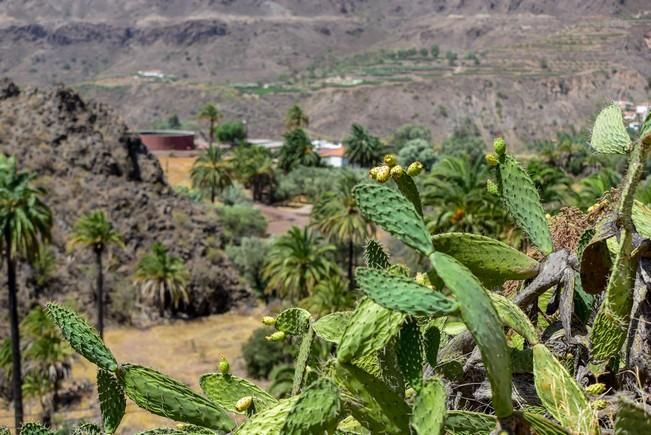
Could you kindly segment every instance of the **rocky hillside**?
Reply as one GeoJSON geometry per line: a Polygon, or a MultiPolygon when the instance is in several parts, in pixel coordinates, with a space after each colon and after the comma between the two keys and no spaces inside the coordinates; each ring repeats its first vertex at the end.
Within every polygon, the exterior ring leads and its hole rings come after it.
{"type": "MultiPolygon", "coordinates": [[[[191,273],[190,293],[191,303],[181,311],[191,317],[222,312],[233,306],[250,302],[248,291],[222,251],[222,234],[214,212],[207,206],[198,205],[176,195],[166,183],[157,159],[150,154],[137,138],[130,135],[124,123],[103,104],[83,101],[75,92],[63,87],[46,90],[20,88],[7,79],[0,81],[0,152],[15,155],[21,167],[38,172],[37,183],[47,189],[46,203],[52,208],[54,216],[53,241],[54,269],[44,275],[38,268],[24,267],[20,270],[20,300],[24,302],[23,309],[33,302],[55,299],[77,304],[83,309],[93,305],[94,262],[90,253],[65,251],[66,239],[77,218],[83,213],[96,209],[104,209],[125,240],[126,249],[114,252],[107,264],[107,285],[110,300],[109,315],[116,320],[143,322],[155,315],[156,310],[138,303],[132,278],[136,262],[156,240],[168,246],[173,254],[182,257],[191,273]]],[[[5,281],[2,268],[0,283],[5,281]]],[[[0,304],[7,303],[3,297],[0,304]]]]}
{"type": "Polygon", "coordinates": [[[229,118],[246,119],[253,136],[279,136],[283,111],[296,100],[303,104],[312,118],[314,135],[338,139],[349,130],[351,122],[362,122],[383,136],[404,122],[417,122],[430,126],[437,140],[446,137],[454,127],[470,117],[488,139],[491,134],[502,132],[514,143],[552,136],[557,129],[587,126],[593,113],[606,101],[615,99],[648,100],[651,83],[651,4],[645,0],[543,0],[413,0],[333,0],[315,1],[293,0],[60,0],[0,0],[0,72],[30,84],[66,82],[81,92],[117,107],[132,126],[144,128],[175,113],[190,120],[200,105],[210,100],[220,103],[229,118]],[[177,81],[152,81],[134,77],[138,70],[158,70],[177,81]],[[434,43],[441,48],[439,59],[419,55],[422,49],[426,54],[434,43]],[[397,59],[392,55],[414,49],[417,54],[397,59]],[[447,50],[459,56],[452,64],[446,61],[447,50]]]}

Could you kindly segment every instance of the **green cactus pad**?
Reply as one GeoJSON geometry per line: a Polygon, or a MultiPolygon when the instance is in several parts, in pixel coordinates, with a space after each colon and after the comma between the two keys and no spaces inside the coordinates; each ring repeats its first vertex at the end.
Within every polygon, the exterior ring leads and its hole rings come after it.
{"type": "Polygon", "coordinates": [[[20,432],[20,435],[51,435],[53,434],[50,430],[38,423],[29,422],[22,425],[20,432]]]}
{"type": "Polygon", "coordinates": [[[422,218],[418,213],[411,202],[399,193],[385,186],[374,184],[360,184],[354,188],[353,193],[360,210],[365,217],[411,247],[426,255],[433,251],[429,234],[422,218]]]}
{"type": "Polygon", "coordinates": [[[520,308],[507,298],[494,292],[490,292],[489,295],[492,303],[495,308],[500,319],[504,325],[512,329],[526,339],[530,344],[534,345],[538,343],[538,335],[534,326],[528,317],[520,308]]]}
{"type": "Polygon", "coordinates": [[[433,325],[427,325],[422,334],[423,338],[422,339],[424,351],[425,358],[428,363],[432,367],[436,367],[437,364],[438,354],[441,338],[441,334],[439,329],[433,325]]]}
{"type": "Polygon", "coordinates": [[[280,313],[276,318],[275,327],[277,330],[282,331],[289,335],[302,335],[307,331],[310,321],[311,316],[309,312],[301,308],[290,308],[280,313]]]}
{"type": "Polygon", "coordinates": [[[421,216],[423,216],[422,204],[419,192],[417,187],[414,182],[412,177],[405,173],[403,175],[397,178],[393,178],[400,191],[403,195],[406,198],[412,203],[417,213],[421,216]]]}
{"type": "Polygon", "coordinates": [[[296,396],[289,399],[282,400],[273,407],[256,414],[239,427],[234,433],[238,435],[284,435],[282,430],[288,415],[300,397],[296,396]]]}
{"type": "Polygon", "coordinates": [[[639,234],[646,239],[651,239],[651,208],[650,208],[641,202],[636,200],[634,203],[632,210],[632,217],[635,228],[638,234],[639,234]]]}
{"type": "Polygon", "coordinates": [[[550,232],[538,192],[533,182],[527,173],[511,155],[505,155],[497,168],[497,177],[500,194],[506,207],[518,226],[525,232],[533,244],[537,246],[543,254],[547,255],[552,252],[553,246],[550,232]]]}
{"type": "Polygon", "coordinates": [[[125,391],[128,397],[140,407],[154,414],[177,421],[196,425],[217,430],[229,431],[234,428],[235,424],[225,411],[206,398],[196,393],[185,385],[157,371],[141,366],[129,364],[123,364],[118,371],[118,378],[123,382],[125,391]]]}
{"type": "Polygon", "coordinates": [[[615,423],[615,435],[628,435],[651,434],[651,415],[642,408],[629,400],[620,397],[619,410],[615,423]]]}
{"type": "Polygon", "coordinates": [[[541,415],[537,414],[533,412],[524,411],[522,414],[523,419],[528,423],[533,430],[536,435],[569,435],[569,432],[561,427],[557,424],[541,415]]]}
{"type": "Polygon", "coordinates": [[[548,412],[566,428],[572,432],[589,435],[598,433],[598,422],[583,390],[565,368],[543,344],[536,344],[533,348],[534,381],[537,394],[548,412]]]}
{"type": "Polygon", "coordinates": [[[366,295],[378,304],[389,309],[407,314],[435,317],[446,315],[456,312],[458,308],[456,303],[439,292],[418,284],[410,278],[394,275],[382,270],[365,268],[357,268],[356,273],[356,279],[359,286],[366,295]]]}
{"type": "Polygon", "coordinates": [[[348,416],[338,424],[336,432],[335,430],[335,435],[371,435],[371,433],[365,428],[352,416],[348,416]]]}
{"type": "Polygon", "coordinates": [[[47,311],[52,320],[57,324],[63,336],[69,343],[73,349],[83,356],[89,361],[97,366],[110,372],[114,372],[117,368],[117,361],[110,351],[105,345],[94,329],[83,318],[73,311],[58,304],[51,303],[47,305],[47,311]]]}
{"type": "Polygon", "coordinates": [[[337,355],[338,360],[342,362],[347,362],[359,357],[377,352],[384,347],[391,338],[396,335],[405,317],[400,313],[389,310],[377,304],[369,299],[364,299],[354,312],[352,317],[345,331],[338,348],[337,355]]]}
{"type": "Polygon", "coordinates": [[[322,317],[313,323],[312,327],[319,338],[332,343],[339,344],[345,330],[353,314],[352,310],[343,312],[335,312],[322,317]]]}
{"type": "Polygon", "coordinates": [[[385,251],[381,243],[373,239],[368,241],[364,251],[364,256],[367,267],[379,269],[386,269],[390,267],[389,256],[385,251]]]}
{"type": "Polygon", "coordinates": [[[11,434],[10,430],[6,427],[0,427],[0,435],[11,435],[11,434]]]}
{"type": "Polygon", "coordinates": [[[501,321],[487,293],[482,287],[479,281],[465,266],[449,255],[437,252],[430,256],[432,265],[447,287],[455,296],[459,305],[462,319],[473,336],[481,352],[482,358],[487,371],[492,391],[492,400],[496,415],[500,418],[508,417],[513,413],[511,394],[511,361],[501,321]]]}
{"type": "Polygon", "coordinates": [[[493,430],[495,430],[497,423],[497,419],[492,415],[468,411],[448,411],[445,421],[445,426],[446,434],[455,435],[490,435],[493,430]]]}
{"type": "Polygon", "coordinates": [[[73,435],[103,435],[101,428],[94,424],[90,423],[84,423],[74,430],[73,435]]]}
{"type": "Polygon", "coordinates": [[[336,371],[336,381],[343,386],[342,397],[346,403],[346,407],[356,419],[373,433],[392,434],[400,435],[409,433],[409,408],[401,397],[389,388],[386,384],[357,367],[347,364],[337,364],[336,371]]]}
{"type": "Polygon", "coordinates": [[[617,105],[613,104],[603,109],[596,118],[592,133],[591,141],[591,145],[597,152],[611,154],[624,154],[628,151],[630,144],[630,138],[625,127],[621,110],[617,105]]]}
{"type": "Polygon", "coordinates": [[[117,429],[124,415],[126,407],[126,401],[122,385],[112,373],[99,368],[97,375],[97,385],[101,412],[104,430],[108,434],[113,434],[117,429]]]}
{"type": "Polygon", "coordinates": [[[230,374],[213,373],[203,375],[200,379],[200,385],[206,397],[229,412],[238,413],[235,406],[238,400],[244,397],[249,396],[253,397],[254,404],[257,411],[261,411],[275,405],[278,401],[268,393],[256,385],[246,380],[230,374]]]}
{"type": "Polygon", "coordinates": [[[447,401],[445,388],[440,380],[434,379],[425,384],[419,392],[413,407],[413,411],[411,421],[411,425],[417,435],[437,435],[442,433],[445,421],[447,406],[447,401]]]}
{"type": "Polygon", "coordinates": [[[298,394],[303,386],[305,373],[310,353],[314,339],[314,331],[309,325],[307,332],[303,337],[295,363],[295,369],[292,388],[292,395],[298,394]]]}
{"type": "Polygon", "coordinates": [[[290,411],[286,419],[283,427],[281,433],[285,435],[320,435],[326,433],[332,433],[337,425],[341,410],[341,402],[337,386],[330,379],[324,378],[313,384],[302,393],[290,411]]]}
{"type": "Polygon", "coordinates": [[[137,435],[218,435],[218,432],[212,431],[212,430],[192,425],[183,425],[178,428],[160,428],[138,433],[137,435]]]}
{"type": "Polygon", "coordinates": [[[463,233],[444,233],[432,237],[432,242],[435,250],[450,255],[466,266],[484,283],[501,285],[505,280],[522,280],[531,278],[537,275],[539,268],[538,262],[506,244],[485,236],[463,233]]]}
{"type": "Polygon", "coordinates": [[[419,326],[414,318],[408,318],[402,326],[397,341],[397,360],[404,379],[414,389],[419,390],[422,384],[423,379],[423,364],[421,336],[419,326]]]}

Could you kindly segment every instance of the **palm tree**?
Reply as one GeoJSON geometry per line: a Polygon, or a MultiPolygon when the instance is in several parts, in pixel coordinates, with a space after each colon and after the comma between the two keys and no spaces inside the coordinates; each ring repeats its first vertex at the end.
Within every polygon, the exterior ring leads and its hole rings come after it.
{"type": "Polygon", "coordinates": [[[250,187],[252,191],[252,196],[254,201],[263,201],[266,191],[269,202],[271,200],[273,189],[276,183],[275,174],[275,168],[270,151],[262,147],[253,146],[237,147],[234,152],[233,163],[233,168],[239,180],[243,183],[246,188],[250,187]]]}
{"type": "Polygon", "coordinates": [[[353,271],[355,259],[355,246],[363,243],[375,230],[374,226],[364,218],[359,209],[352,193],[353,187],[363,180],[354,172],[347,171],[342,174],[337,183],[334,190],[324,193],[314,207],[311,218],[317,228],[325,235],[338,243],[347,244],[348,250],[348,273],[349,289],[354,289],[354,278],[353,271]]]}
{"type": "Polygon", "coordinates": [[[191,174],[192,187],[203,192],[209,192],[211,201],[214,205],[217,193],[232,185],[232,168],[229,162],[223,159],[221,151],[216,146],[211,146],[200,154],[193,164],[191,174]]]}
{"type": "Polygon", "coordinates": [[[267,293],[277,292],[281,297],[287,297],[293,303],[306,296],[310,295],[319,282],[333,273],[338,273],[336,266],[330,258],[336,248],[329,244],[323,244],[323,239],[306,228],[302,229],[294,226],[284,235],[275,240],[270,250],[262,275],[267,282],[267,293]]]}
{"type": "Polygon", "coordinates": [[[17,429],[21,427],[23,419],[21,360],[19,325],[17,299],[16,264],[16,257],[19,255],[31,261],[39,251],[38,247],[44,241],[49,240],[52,223],[52,215],[50,210],[41,199],[46,190],[32,186],[35,174],[18,170],[15,158],[0,155],[0,228],[2,232],[4,254],[7,266],[8,286],[9,295],[8,299],[12,358],[12,390],[14,403],[15,425],[17,429]]]}
{"type": "Polygon", "coordinates": [[[547,210],[555,210],[567,201],[570,192],[571,180],[564,171],[558,168],[540,160],[532,160],[527,165],[527,172],[531,178],[539,193],[541,202],[547,210]]]}
{"type": "Polygon", "coordinates": [[[197,116],[201,120],[208,121],[209,125],[209,146],[211,147],[214,142],[214,137],[217,123],[223,118],[223,115],[215,105],[209,103],[203,107],[200,111],[197,116]]]}
{"type": "Polygon", "coordinates": [[[165,308],[171,306],[173,313],[178,307],[180,302],[189,303],[189,296],[187,290],[190,275],[181,259],[169,254],[167,248],[160,243],[156,242],[152,246],[151,251],[140,260],[135,275],[135,282],[140,285],[140,289],[144,298],[150,300],[159,307],[160,316],[163,317],[165,308]]]}
{"type": "Polygon", "coordinates": [[[287,172],[292,170],[299,166],[317,166],[321,165],[321,160],[320,156],[314,149],[314,147],[307,133],[301,128],[297,128],[287,132],[284,136],[284,142],[279,151],[278,167],[287,172]]]}
{"type": "Polygon", "coordinates": [[[305,128],[309,126],[310,122],[309,118],[298,104],[295,104],[288,109],[285,120],[285,125],[287,132],[295,129],[305,128]]]}
{"type": "Polygon", "coordinates": [[[95,256],[97,271],[96,292],[97,314],[97,328],[101,338],[103,337],[104,323],[104,305],[103,272],[102,259],[107,247],[114,245],[124,249],[124,242],[119,234],[108,220],[106,215],[102,210],[97,210],[84,215],[77,221],[74,227],[68,243],[69,248],[74,248],[80,246],[86,248],[91,248],[95,256]]]}
{"type": "Polygon", "coordinates": [[[343,142],[345,146],[345,154],[349,162],[363,167],[370,167],[382,160],[384,148],[379,138],[370,135],[366,129],[360,124],[352,124],[351,133],[343,142]]]}
{"type": "Polygon", "coordinates": [[[299,305],[318,317],[324,316],[331,313],[351,309],[354,305],[354,298],[349,289],[349,284],[339,275],[333,275],[317,283],[312,295],[300,301],[299,305]]]}

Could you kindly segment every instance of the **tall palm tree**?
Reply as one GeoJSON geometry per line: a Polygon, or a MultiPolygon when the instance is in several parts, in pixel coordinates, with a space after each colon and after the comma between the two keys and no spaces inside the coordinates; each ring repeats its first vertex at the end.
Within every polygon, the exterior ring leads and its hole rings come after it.
{"type": "Polygon", "coordinates": [[[301,128],[297,128],[287,132],[284,136],[284,142],[279,151],[278,166],[287,173],[299,166],[321,166],[321,160],[320,156],[314,149],[314,147],[307,133],[301,128]]]}
{"type": "Polygon", "coordinates": [[[350,291],[345,279],[338,275],[331,275],[317,284],[313,294],[300,301],[300,306],[306,309],[311,313],[319,317],[338,311],[344,311],[350,309],[354,306],[354,296],[350,291]]]}
{"type": "Polygon", "coordinates": [[[345,146],[345,154],[349,162],[363,167],[370,167],[382,160],[384,148],[382,143],[379,138],[372,136],[361,124],[352,124],[351,132],[349,136],[345,138],[343,142],[345,146]]]}
{"type": "Polygon", "coordinates": [[[97,328],[101,338],[103,337],[104,323],[104,304],[103,273],[102,258],[107,248],[114,245],[124,249],[124,243],[120,235],[108,220],[104,211],[96,210],[80,217],[73,229],[68,242],[69,248],[82,247],[87,248],[91,248],[95,256],[97,271],[96,291],[97,317],[97,328]]]}
{"type": "Polygon", "coordinates": [[[314,207],[311,218],[315,226],[325,235],[332,240],[342,244],[346,244],[348,249],[348,275],[349,289],[354,289],[354,278],[353,271],[355,259],[355,245],[361,245],[375,230],[374,226],[364,218],[359,209],[352,193],[353,187],[363,180],[355,172],[345,171],[338,180],[334,190],[324,193],[314,207]]]}
{"type": "Polygon", "coordinates": [[[140,289],[144,298],[150,300],[159,307],[160,316],[163,317],[165,309],[170,306],[174,312],[178,307],[180,302],[189,303],[189,295],[187,291],[187,286],[190,276],[185,265],[181,259],[169,254],[167,248],[157,241],[152,246],[151,251],[140,260],[135,275],[135,282],[140,285],[140,289]]]}
{"type": "Polygon", "coordinates": [[[209,146],[212,146],[214,142],[214,137],[217,124],[223,117],[223,115],[218,108],[214,105],[209,103],[203,107],[200,111],[197,116],[201,120],[209,122],[209,146]]]}
{"type": "Polygon", "coordinates": [[[250,187],[252,191],[252,196],[254,201],[262,201],[266,190],[270,201],[276,181],[275,176],[275,168],[270,151],[262,147],[253,146],[237,147],[234,152],[233,163],[233,168],[238,178],[246,187],[250,187]]]}
{"type": "Polygon", "coordinates": [[[336,248],[332,245],[323,243],[323,239],[306,228],[302,229],[294,226],[284,235],[275,240],[270,250],[262,275],[267,282],[266,292],[271,293],[275,291],[280,297],[286,297],[293,303],[306,296],[310,295],[319,282],[324,279],[332,273],[338,273],[336,266],[330,258],[336,248]]]}
{"type": "Polygon", "coordinates": [[[191,174],[192,187],[205,193],[209,192],[211,202],[214,203],[216,198],[217,193],[232,185],[232,168],[230,162],[224,160],[221,152],[216,146],[211,146],[200,154],[193,164],[191,174]]]}
{"type": "Polygon", "coordinates": [[[305,128],[309,126],[310,120],[308,116],[298,104],[295,104],[288,109],[285,120],[285,125],[287,132],[295,129],[305,128]]]}
{"type": "Polygon", "coordinates": [[[50,239],[52,220],[52,213],[42,200],[46,190],[32,186],[35,174],[28,172],[19,171],[14,157],[8,158],[0,153],[0,230],[2,231],[3,249],[7,267],[9,297],[8,297],[12,361],[12,390],[14,403],[15,427],[20,428],[23,420],[21,357],[17,296],[16,267],[16,257],[20,256],[29,260],[33,258],[39,251],[38,247],[42,242],[50,239]]]}

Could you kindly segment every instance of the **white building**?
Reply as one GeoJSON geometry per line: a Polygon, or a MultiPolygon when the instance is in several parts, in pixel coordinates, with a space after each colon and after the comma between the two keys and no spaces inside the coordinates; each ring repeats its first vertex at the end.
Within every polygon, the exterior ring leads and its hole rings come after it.
{"type": "Polygon", "coordinates": [[[345,147],[340,143],[333,143],[322,140],[314,140],[312,143],[316,152],[320,155],[324,163],[329,166],[339,168],[344,168],[347,164],[347,160],[345,156],[345,147]]]}

